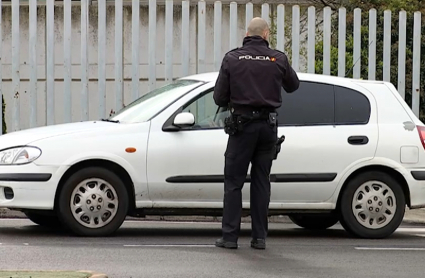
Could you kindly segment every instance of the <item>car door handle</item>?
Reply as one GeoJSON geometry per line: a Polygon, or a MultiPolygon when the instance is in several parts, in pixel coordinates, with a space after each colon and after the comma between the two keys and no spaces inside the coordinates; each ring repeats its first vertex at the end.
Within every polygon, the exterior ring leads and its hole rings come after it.
{"type": "Polygon", "coordinates": [[[368,137],[366,136],[350,136],[348,139],[348,143],[354,145],[364,145],[368,143],[368,137]]]}

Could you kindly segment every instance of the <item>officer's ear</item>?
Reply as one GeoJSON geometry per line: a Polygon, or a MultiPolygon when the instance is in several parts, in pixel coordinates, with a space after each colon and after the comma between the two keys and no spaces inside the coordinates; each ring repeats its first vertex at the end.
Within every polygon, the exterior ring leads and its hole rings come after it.
{"type": "Polygon", "coordinates": [[[263,34],[263,39],[267,40],[268,42],[269,36],[269,30],[265,30],[263,34]]]}

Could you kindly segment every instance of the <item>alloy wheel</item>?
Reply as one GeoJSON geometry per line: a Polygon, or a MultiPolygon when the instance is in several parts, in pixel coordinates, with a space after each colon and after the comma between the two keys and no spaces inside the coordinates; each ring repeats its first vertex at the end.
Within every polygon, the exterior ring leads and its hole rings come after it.
{"type": "Polygon", "coordinates": [[[82,225],[88,228],[94,229],[103,227],[113,220],[118,211],[118,196],[113,186],[104,180],[96,178],[87,179],[78,184],[73,191],[70,200],[70,207],[74,218],[82,225]]]}
{"type": "Polygon", "coordinates": [[[396,198],[394,193],[389,186],[382,182],[378,181],[368,181],[359,186],[357,190],[355,191],[352,202],[352,211],[357,221],[363,226],[370,229],[379,229],[385,227],[394,217],[397,209],[396,198]]]}

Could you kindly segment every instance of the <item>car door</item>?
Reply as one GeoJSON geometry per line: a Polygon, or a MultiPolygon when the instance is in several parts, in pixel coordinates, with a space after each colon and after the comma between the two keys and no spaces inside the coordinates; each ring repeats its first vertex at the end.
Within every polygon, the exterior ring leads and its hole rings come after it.
{"type": "Polygon", "coordinates": [[[213,90],[212,86],[203,86],[203,91],[200,89],[185,97],[152,120],[148,146],[147,166],[149,194],[154,206],[171,207],[193,207],[200,206],[199,202],[203,202],[202,206],[208,206],[218,208],[222,206],[223,194],[223,187],[224,155],[228,136],[223,131],[224,119],[228,114],[225,108],[218,109],[213,99],[213,90]],[[195,125],[174,130],[172,124],[175,115],[181,112],[189,112],[193,114],[195,119],[195,125]]]}
{"type": "Polygon", "coordinates": [[[272,187],[271,206],[280,207],[284,206],[292,208],[306,208],[304,203],[323,203],[323,208],[329,208],[330,203],[325,203],[333,194],[338,185],[342,173],[357,163],[373,158],[377,146],[378,134],[377,119],[375,109],[371,109],[375,104],[373,97],[366,91],[361,91],[325,83],[302,81],[298,90],[290,94],[283,91],[282,98],[283,103],[279,110],[279,135],[285,135],[286,139],[282,146],[281,152],[272,167],[272,187]]]}

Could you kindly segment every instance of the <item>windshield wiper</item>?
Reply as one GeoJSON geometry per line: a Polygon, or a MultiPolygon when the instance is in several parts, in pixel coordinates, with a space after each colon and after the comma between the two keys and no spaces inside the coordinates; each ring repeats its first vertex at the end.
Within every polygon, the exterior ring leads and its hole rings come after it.
{"type": "Polygon", "coordinates": [[[115,120],[105,119],[101,119],[101,121],[111,122],[115,123],[119,123],[119,120],[115,120]]]}

